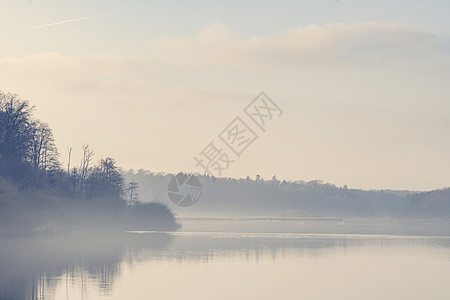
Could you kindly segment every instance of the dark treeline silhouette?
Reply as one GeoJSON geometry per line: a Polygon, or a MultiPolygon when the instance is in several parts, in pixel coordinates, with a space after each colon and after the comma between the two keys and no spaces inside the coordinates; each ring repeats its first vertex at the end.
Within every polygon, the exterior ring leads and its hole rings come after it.
{"type": "Polygon", "coordinates": [[[17,95],[0,92],[0,233],[20,233],[36,231],[58,231],[73,228],[98,226],[106,228],[143,227],[162,229],[171,229],[176,228],[175,218],[167,207],[159,203],[140,203],[137,197],[138,185],[134,182],[126,183],[121,171],[113,158],[107,157],[94,165],[93,160],[94,151],[87,145],[82,146],[82,157],[79,167],[70,167],[71,149],[69,153],[69,163],[64,170],[59,161],[59,155],[50,126],[33,117],[33,107],[26,101],[20,99],[17,95]],[[141,211],[147,211],[146,217],[141,211]]]}
{"type": "MultiPolygon", "coordinates": [[[[280,181],[274,176],[269,180],[265,180],[258,175],[253,179],[216,178],[214,182],[209,176],[196,175],[202,181],[203,189],[201,198],[193,207],[183,208],[171,206],[176,213],[181,216],[256,216],[301,217],[401,217],[443,217],[450,218],[450,189],[418,194],[408,191],[351,189],[346,186],[340,187],[317,180],[308,182],[302,181],[280,181]]],[[[124,173],[126,178],[138,182],[142,194],[145,198],[170,203],[167,199],[167,185],[173,175],[142,170],[136,171],[130,170],[124,173]]]]}
{"type": "Polygon", "coordinates": [[[58,153],[56,149],[52,132],[47,124],[33,118],[32,113],[33,109],[27,101],[22,101],[17,95],[7,94],[0,92],[0,176],[7,178],[17,185],[23,187],[39,186],[52,176],[54,172],[58,172],[58,153]]]}

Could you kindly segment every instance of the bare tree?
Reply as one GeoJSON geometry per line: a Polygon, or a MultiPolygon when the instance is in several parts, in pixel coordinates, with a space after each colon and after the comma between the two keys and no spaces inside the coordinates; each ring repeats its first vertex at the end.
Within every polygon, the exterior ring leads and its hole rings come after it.
{"type": "Polygon", "coordinates": [[[129,182],[125,189],[126,192],[128,205],[131,206],[136,203],[138,202],[138,195],[139,187],[138,183],[133,180],[130,182],[129,182]]]}
{"type": "Polygon", "coordinates": [[[25,162],[29,156],[30,139],[32,135],[31,126],[31,116],[33,108],[29,106],[28,102],[21,100],[16,94],[6,94],[0,91],[0,160],[8,162],[25,162]]]}
{"type": "Polygon", "coordinates": [[[94,168],[92,170],[87,179],[86,186],[86,197],[96,201],[105,201],[104,204],[109,205],[126,204],[123,198],[124,192],[124,178],[116,164],[114,159],[108,157],[104,159],[101,159],[98,165],[94,168]]]}
{"type": "Polygon", "coordinates": [[[58,153],[52,132],[48,125],[48,124],[39,121],[35,121],[31,123],[32,131],[32,135],[30,149],[30,162],[34,169],[39,170],[46,172],[57,167],[58,163],[58,153]]]}
{"type": "Polygon", "coordinates": [[[88,176],[88,173],[90,169],[94,153],[93,151],[88,144],[86,144],[82,146],[82,156],[80,164],[79,173],[79,186],[80,192],[83,188],[85,183],[88,176]]]}
{"type": "Polygon", "coordinates": [[[67,171],[68,176],[70,179],[70,166],[71,158],[72,148],[68,148],[68,156],[67,171]]]}

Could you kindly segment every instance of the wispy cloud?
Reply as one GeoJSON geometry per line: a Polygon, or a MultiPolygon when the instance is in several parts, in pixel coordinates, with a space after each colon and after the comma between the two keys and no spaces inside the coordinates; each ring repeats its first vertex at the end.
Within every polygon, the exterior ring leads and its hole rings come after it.
{"type": "Polygon", "coordinates": [[[93,15],[89,16],[76,18],[67,20],[50,23],[33,26],[25,28],[22,29],[24,30],[28,30],[41,28],[68,23],[84,20],[98,17],[103,15],[105,14],[96,14],[98,15],[93,15]]]}
{"type": "Polygon", "coordinates": [[[394,63],[423,61],[427,64],[434,62],[441,64],[444,57],[448,64],[449,57],[443,48],[443,44],[434,35],[406,25],[395,23],[385,23],[370,22],[366,23],[347,24],[341,23],[308,26],[271,34],[243,39],[235,32],[220,23],[206,28],[193,35],[176,37],[171,37],[149,42],[148,52],[152,58],[178,66],[209,66],[213,65],[232,66],[239,68],[243,66],[277,65],[290,66],[331,66],[337,64],[359,65],[364,64],[377,65],[381,63],[389,64],[394,63]]]}

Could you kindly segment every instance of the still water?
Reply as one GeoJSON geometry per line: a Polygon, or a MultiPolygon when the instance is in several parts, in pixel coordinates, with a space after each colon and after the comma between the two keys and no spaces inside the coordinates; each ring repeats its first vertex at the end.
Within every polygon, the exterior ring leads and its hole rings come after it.
{"type": "Polygon", "coordinates": [[[426,220],[347,220],[343,223],[332,221],[323,222],[264,220],[184,219],[182,229],[174,233],[145,231],[121,233],[78,233],[67,236],[42,239],[0,239],[0,299],[232,299],[450,299],[450,221],[426,220]]]}

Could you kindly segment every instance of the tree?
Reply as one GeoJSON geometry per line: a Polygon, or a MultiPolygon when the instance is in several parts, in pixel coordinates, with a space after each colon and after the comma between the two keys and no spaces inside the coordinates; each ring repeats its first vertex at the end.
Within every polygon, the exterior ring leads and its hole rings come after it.
{"type": "Polygon", "coordinates": [[[33,133],[32,128],[31,115],[33,108],[29,106],[28,102],[21,100],[16,94],[6,94],[0,91],[0,160],[16,163],[24,162],[29,156],[30,141],[33,133]]]}
{"type": "Polygon", "coordinates": [[[70,178],[70,166],[71,160],[72,148],[70,148],[72,147],[68,148],[68,156],[67,169],[67,173],[69,180],[70,178]]]}
{"type": "Polygon", "coordinates": [[[44,172],[57,169],[59,165],[58,158],[59,155],[56,147],[52,131],[47,124],[40,121],[35,121],[31,123],[31,128],[32,136],[31,134],[30,155],[30,162],[32,166],[35,170],[39,170],[44,172]]]}
{"type": "Polygon", "coordinates": [[[58,152],[55,143],[52,131],[47,124],[32,118],[33,107],[30,107],[27,101],[21,100],[18,95],[0,92],[0,175],[10,178],[16,183],[22,186],[35,186],[42,183],[43,175],[48,175],[50,171],[55,171],[59,169],[58,152]]]}
{"type": "Polygon", "coordinates": [[[78,187],[81,193],[83,191],[84,187],[84,185],[88,176],[89,171],[91,167],[92,160],[94,153],[92,149],[91,150],[89,144],[86,144],[82,146],[82,156],[80,164],[79,173],[79,177],[78,187]]]}
{"type": "Polygon", "coordinates": [[[139,201],[138,196],[139,187],[138,183],[133,180],[132,181],[128,183],[127,187],[125,188],[128,205],[131,206],[139,201]]]}
{"type": "Polygon", "coordinates": [[[104,200],[111,204],[115,203],[115,204],[123,202],[122,195],[123,195],[124,179],[118,168],[115,163],[114,159],[108,157],[100,161],[98,166],[95,167],[92,172],[89,176],[86,182],[87,186],[87,198],[94,200],[104,200]]]}
{"type": "Polygon", "coordinates": [[[20,99],[17,95],[0,92],[0,175],[11,180],[16,184],[23,187],[27,186],[30,187],[35,184],[34,172],[30,163],[31,143],[33,135],[32,126],[31,115],[33,108],[29,106],[28,102],[20,99]]]}

